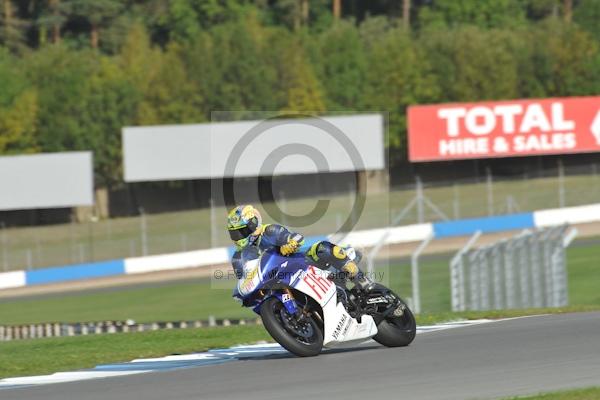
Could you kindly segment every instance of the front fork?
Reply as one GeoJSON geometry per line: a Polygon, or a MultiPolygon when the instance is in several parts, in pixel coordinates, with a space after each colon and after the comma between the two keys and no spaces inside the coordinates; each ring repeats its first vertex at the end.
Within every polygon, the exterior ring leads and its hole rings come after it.
{"type": "MultiPolygon", "coordinates": [[[[295,316],[299,319],[302,314],[301,309],[297,304],[293,295],[289,288],[285,288],[281,291],[274,291],[264,298],[263,297],[263,301],[270,297],[275,297],[279,299],[282,303],[289,314],[295,316]]],[[[258,306],[255,307],[254,311],[260,314],[260,306],[262,305],[262,301],[258,306]]]]}

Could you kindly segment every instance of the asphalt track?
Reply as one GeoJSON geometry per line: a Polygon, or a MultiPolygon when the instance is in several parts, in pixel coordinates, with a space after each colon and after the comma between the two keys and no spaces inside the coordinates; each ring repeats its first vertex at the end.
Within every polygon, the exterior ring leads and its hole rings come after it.
{"type": "Polygon", "coordinates": [[[563,389],[600,385],[600,313],[579,313],[522,318],[420,334],[409,348],[388,349],[373,343],[305,359],[283,356],[248,360],[219,365],[115,378],[5,390],[0,392],[0,399],[57,400],[71,399],[100,400],[114,399],[175,400],[210,399],[359,399],[489,399],[563,389]]]}

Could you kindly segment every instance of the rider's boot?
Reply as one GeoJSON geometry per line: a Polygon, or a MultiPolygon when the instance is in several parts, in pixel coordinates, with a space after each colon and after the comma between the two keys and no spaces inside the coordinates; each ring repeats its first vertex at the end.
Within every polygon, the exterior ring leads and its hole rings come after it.
{"type": "Polygon", "coordinates": [[[343,271],[347,273],[349,278],[354,284],[355,286],[364,291],[367,292],[371,291],[376,284],[364,274],[353,261],[349,261],[342,267],[343,271]]]}
{"type": "Polygon", "coordinates": [[[354,276],[353,282],[356,286],[365,292],[369,292],[374,288],[375,284],[375,282],[374,282],[361,272],[359,272],[355,278],[354,276]]]}

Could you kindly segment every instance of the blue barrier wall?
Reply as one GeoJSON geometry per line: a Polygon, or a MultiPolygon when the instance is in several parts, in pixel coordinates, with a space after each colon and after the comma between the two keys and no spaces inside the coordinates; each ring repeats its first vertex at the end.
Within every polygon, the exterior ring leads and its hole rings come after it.
{"type": "Polygon", "coordinates": [[[100,262],[94,263],[82,264],[71,266],[55,267],[29,271],[26,271],[26,285],[33,285],[84,279],[125,274],[124,260],[113,260],[111,261],[100,262]]]}
{"type": "Polygon", "coordinates": [[[433,226],[435,238],[470,235],[479,230],[483,233],[488,233],[530,228],[534,228],[534,222],[533,213],[523,213],[510,215],[452,221],[434,223],[433,226]]]}
{"type": "MultiPolygon", "coordinates": [[[[534,220],[533,213],[511,215],[443,222],[433,224],[433,231],[436,238],[471,235],[478,230],[487,233],[530,228],[534,228],[534,220]]],[[[32,270],[25,273],[26,285],[34,285],[58,282],[70,281],[101,277],[120,275],[125,274],[125,260],[114,260],[110,261],[32,270]]],[[[305,238],[305,243],[299,251],[306,251],[315,241],[328,240],[328,236],[314,236],[305,238]]],[[[234,247],[228,247],[230,257],[234,251],[234,247]]]]}

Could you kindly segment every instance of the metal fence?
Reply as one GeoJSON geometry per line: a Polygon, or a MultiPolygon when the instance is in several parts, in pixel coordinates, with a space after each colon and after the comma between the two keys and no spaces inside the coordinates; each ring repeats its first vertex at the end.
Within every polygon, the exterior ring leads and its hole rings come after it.
{"type": "MultiPolygon", "coordinates": [[[[356,229],[379,228],[385,226],[506,214],[567,206],[600,203],[600,166],[591,162],[587,165],[569,166],[558,164],[552,169],[545,169],[508,177],[493,169],[488,169],[485,174],[458,180],[429,182],[414,175],[414,183],[394,186],[390,192],[370,195],[369,200],[374,206],[366,208],[358,218],[356,229]]],[[[6,227],[0,219],[0,271],[28,269],[199,249],[228,245],[229,241],[223,226],[226,210],[222,207],[207,208],[160,214],[146,214],[142,212],[137,216],[104,220],[92,219],[86,222],[36,227],[6,227]]],[[[307,235],[331,234],[345,219],[354,202],[352,190],[332,196],[330,207],[321,221],[308,227],[292,227],[307,235]]],[[[290,198],[286,192],[278,192],[277,203],[292,215],[301,215],[314,207],[316,198],[290,198]]]]}
{"type": "MultiPolygon", "coordinates": [[[[505,175],[490,168],[485,169],[484,173],[465,178],[460,178],[450,181],[427,181],[416,176],[412,184],[395,186],[391,198],[401,200],[401,204],[406,205],[412,198],[416,199],[415,210],[406,216],[409,222],[422,222],[440,220],[451,220],[475,217],[490,216],[533,211],[543,209],[568,207],[600,202],[600,164],[593,163],[577,165],[566,165],[558,161],[554,167],[535,170],[527,170],[520,174],[505,175]]],[[[394,207],[397,211],[402,208],[394,207]]],[[[395,207],[396,201],[392,201],[395,207]]]]}
{"type": "Polygon", "coordinates": [[[577,229],[565,226],[542,230],[530,231],[526,230],[510,239],[504,240],[475,249],[470,249],[479,235],[474,235],[467,245],[457,253],[450,263],[451,301],[452,311],[557,307],[568,306],[567,270],[566,249],[577,234],[577,229]]]}

